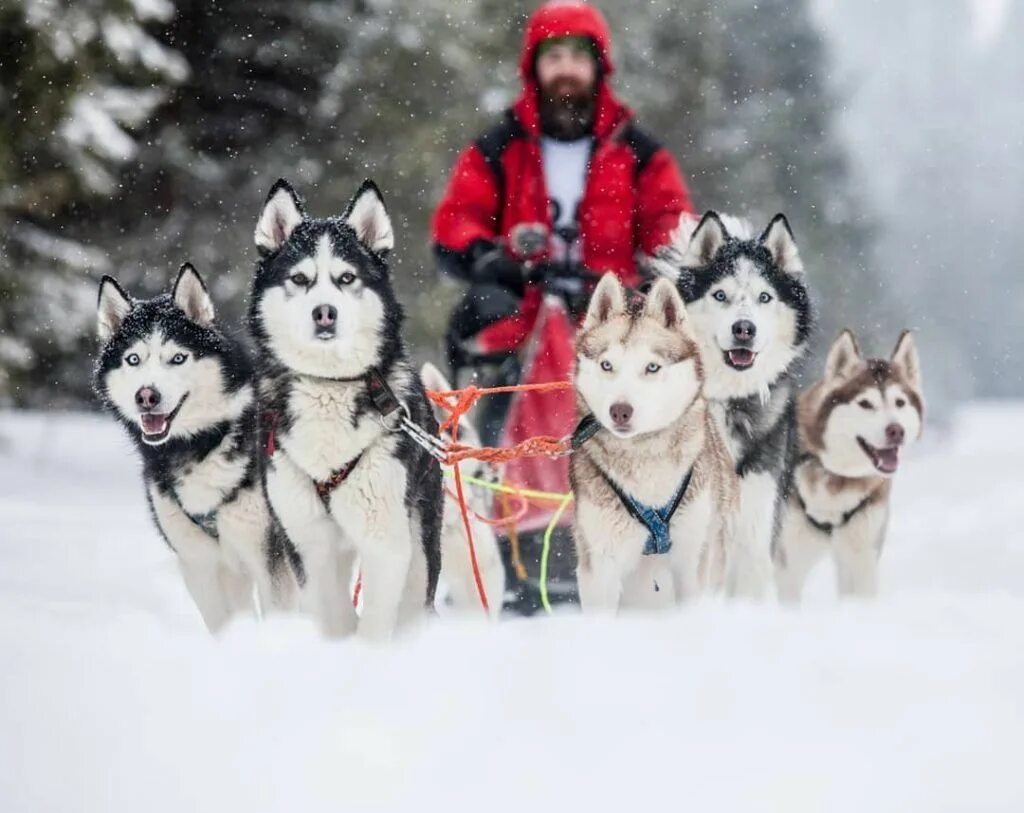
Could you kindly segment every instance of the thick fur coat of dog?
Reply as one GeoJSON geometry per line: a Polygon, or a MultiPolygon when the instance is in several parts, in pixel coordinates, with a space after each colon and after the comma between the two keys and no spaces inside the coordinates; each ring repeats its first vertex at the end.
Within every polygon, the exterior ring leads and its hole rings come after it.
{"type": "Polygon", "coordinates": [[[260,479],[260,453],[257,447],[257,409],[251,364],[241,345],[227,336],[214,322],[214,308],[204,283],[190,264],[182,266],[171,293],[148,300],[134,300],[110,277],[102,278],[98,301],[98,333],[102,346],[95,373],[95,388],[105,408],[124,426],[142,458],[146,494],[156,525],[176,555],[186,585],[209,630],[218,631],[236,611],[254,610],[254,586],[264,609],[292,606],[295,592],[293,568],[302,569],[293,550],[267,507],[260,479]]]}
{"type": "Polygon", "coordinates": [[[443,511],[441,473],[438,463],[399,428],[404,417],[432,435],[438,429],[417,373],[411,366],[400,331],[404,313],[395,296],[387,258],[394,244],[392,223],[376,185],[364,182],[341,217],[309,217],[298,194],[282,179],[271,190],[256,225],[255,240],[260,253],[252,288],[249,325],[258,349],[258,385],[267,423],[266,491],[272,508],[303,558],[305,580],[302,599],[327,635],[345,635],[355,630],[371,640],[390,637],[399,622],[419,617],[432,605],[440,568],[440,531],[443,511]],[[358,619],[349,597],[357,561],[362,580],[362,611],[358,619]]]}
{"type": "Polygon", "coordinates": [[[740,481],[740,498],[727,580],[729,594],[762,599],[773,591],[771,551],[779,526],[797,452],[796,405],[800,368],[811,330],[812,314],[801,260],[786,218],[779,213],[757,237],[745,221],[708,212],[699,222],[684,216],[671,245],[654,263],[654,270],[674,281],[683,295],[699,345],[705,373],[704,391],[740,481]]]}
{"type": "Polygon", "coordinates": [[[808,572],[823,556],[832,555],[836,566],[839,593],[843,595],[874,595],[878,586],[878,562],[884,542],[890,510],[892,478],[897,471],[902,450],[921,435],[924,406],[919,359],[912,333],[902,333],[890,359],[864,359],[851,332],[845,330],[832,345],[826,362],[824,377],[800,396],[798,409],[801,450],[779,540],[774,553],[780,599],[798,602],[808,572]]]}
{"type": "Polygon", "coordinates": [[[703,395],[704,371],[694,330],[678,291],[666,280],[657,281],[642,307],[627,302],[625,289],[613,274],[606,274],[596,289],[577,340],[576,392],[580,422],[570,469],[575,505],[575,530],[580,598],[584,611],[616,611],[630,596],[655,590],[681,602],[719,581],[729,552],[725,549],[727,518],[735,512],[738,498],[737,477],[703,395]]]}

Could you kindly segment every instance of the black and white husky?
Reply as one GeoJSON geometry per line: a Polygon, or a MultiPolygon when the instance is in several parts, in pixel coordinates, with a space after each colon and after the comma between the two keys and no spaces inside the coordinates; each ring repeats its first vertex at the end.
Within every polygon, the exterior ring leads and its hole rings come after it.
{"type": "Polygon", "coordinates": [[[98,333],[102,346],[95,372],[95,389],[104,405],[128,431],[142,458],[147,497],[158,529],[176,553],[184,580],[209,630],[218,631],[235,611],[252,609],[254,586],[264,607],[287,606],[294,600],[295,584],[289,562],[297,566],[293,551],[266,506],[259,474],[257,409],[251,364],[241,346],[220,330],[214,322],[214,307],[202,280],[190,264],[182,266],[171,293],[143,301],[132,299],[111,276],[101,279],[98,302],[98,333]]]}
{"type": "Polygon", "coordinates": [[[306,215],[301,199],[283,179],[272,187],[258,220],[254,238],[260,253],[253,282],[249,321],[258,350],[258,382],[267,430],[266,491],[272,508],[302,557],[305,577],[304,600],[326,635],[346,635],[357,627],[362,636],[388,638],[400,620],[416,617],[433,602],[439,572],[442,505],[441,471],[435,459],[399,430],[403,417],[435,436],[438,428],[416,372],[412,369],[399,331],[404,314],[396,298],[386,259],[394,244],[392,224],[376,185],[365,181],[341,217],[315,218],[306,215]],[[362,615],[358,620],[349,593],[357,558],[363,586],[362,615]]]}
{"type": "Polygon", "coordinates": [[[726,579],[730,594],[758,598],[769,594],[774,583],[771,554],[797,453],[795,410],[799,369],[812,325],[812,314],[801,260],[787,220],[782,214],[776,215],[758,237],[745,221],[708,212],[698,221],[684,215],[667,251],[662,251],[654,265],[655,271],[676,281],[700,342],[705,374],[704,389],[740,478],[740,502],[726,579]]]}

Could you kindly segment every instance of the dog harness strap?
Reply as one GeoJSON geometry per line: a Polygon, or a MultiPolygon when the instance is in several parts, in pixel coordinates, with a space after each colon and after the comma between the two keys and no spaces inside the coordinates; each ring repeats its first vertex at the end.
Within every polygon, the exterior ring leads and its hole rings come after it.
{"type": "Polygon", "coordinates": [[[401,403],[387,382],[380,370],[376,367],[371,367],[365,375],[365,381],[368,394],[374,407],[383,417],[387,417],[393,413],[401,407],[401,403]]]}
{"type": "Polygon", "coordinates": [[[666,554],[671,550],[672,543],[670,531],[671,519],[681,503],[692,478],[692,468],[688,471],[668,503],[660,508],[654,508],[644,505],[622,490],[602,469],[598,468],[598,472],[620,500],[630,515],[644,526],[648,531],[649,535],[643,550],[643,555],[666,554]]]}
{"type": "Polygon", "coordinates": [[[868,505],[872,498],[871,494],[868,495],[853,508],[843,514],[838,523],[822,522],[816,519],[809,513],[807,505],[797,489],[796,496],[798,503],[808,522],[814,527],[824,533],[831,535],[833,531],[846,525],[851,519],[868,505]]]}
{"type": "Polygon", "coordinates": [[[265,437],[263,447],[264,453],[266,457],[272,457],[276,451],[276,436],[277,414],[272,411],[264,411],[261,416],[261,426],[265,432],[265,437]]]}
{"type": "Polygon", "coordinates": [[[570,444],[573,451],[577,451],[584,443],[590,439],[600,430],[601,426],[600,422],[596,419],[592,413],[589,413],[582,417],[573,432],[571,436],[570,444]]]}
{"type": "Polygon", "coordinates": [[[318,495],[325,506],[328,504],[330,496],[334,489],[347,480],[350,475],[363,456],[363,451],[359,455],[340,468],[333,471],[328,479],[323,481],[317,481],[315,485],[318,495]]]}
{"type": "Polygon", "coordinates": [[[219,534],[217,526],[217,516],[219,507],[202,514],[195,514],[188,511],[175,491],[172,487],[169,492],[174,501],[186,516],[199,528],[213,538],[219,540],[219,534]]]}

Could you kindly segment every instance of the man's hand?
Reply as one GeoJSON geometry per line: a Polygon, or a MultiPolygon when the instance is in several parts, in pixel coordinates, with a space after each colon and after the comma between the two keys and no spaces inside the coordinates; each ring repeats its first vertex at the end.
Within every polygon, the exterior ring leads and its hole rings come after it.
{"type": "Polygon", "coordinates": [[[473,248],[472,282],[492,282],[501,285],[519,297],[523,296],[529,275],[525,264],[510,255],[500,246],[480,240],[473,248]]]}

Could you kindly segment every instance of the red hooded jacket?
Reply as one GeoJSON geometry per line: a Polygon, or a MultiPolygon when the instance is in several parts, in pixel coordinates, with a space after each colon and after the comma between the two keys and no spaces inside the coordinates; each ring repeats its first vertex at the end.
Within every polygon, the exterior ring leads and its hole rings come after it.
{"type": "MultiPolygon", "coordinates": [[[[506,238],[518,223],[541,223],[551,228],[551,216],[542,167],[537,83],[534,74],[534,57],[538,45],[547,38],[573,35],[590,37],[597,45],[600,65],[593,131],[594,143],[582,197],[577,213],[585,267],[595,272],[615,271],[629,286],[639,281],[635,259],[638,250],[648,255],[667,241],[682,212],[693,211],[688,194],[672,155],[633,122],[633,113],[616,98],[607,80],[614,70],[610,50],[610,33],[602,14],[590,5],[574,2],[549,2],[538,9],[528,21],[519,67],[524,86],[521,95],[498,123],[461,152],[431,224],[436,251],[444,269],[464,279],[470,279],[471,248],[480,241],[494,243],[506,238]]],[[[540,293],[527,291],[519,321],[531,311],[540,293]]],[[[513,333],[521,334],[525,324],[513,333]]]]}

